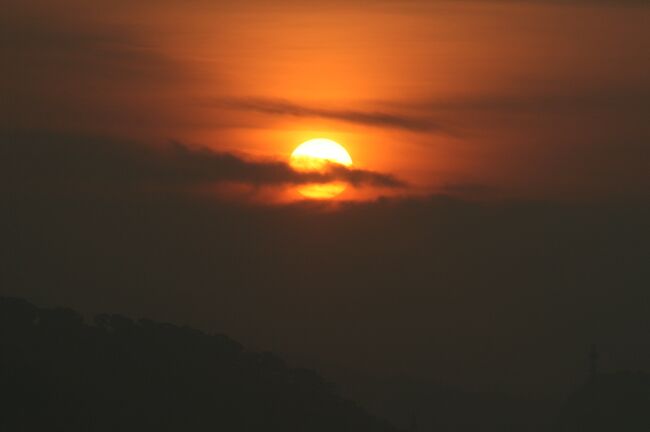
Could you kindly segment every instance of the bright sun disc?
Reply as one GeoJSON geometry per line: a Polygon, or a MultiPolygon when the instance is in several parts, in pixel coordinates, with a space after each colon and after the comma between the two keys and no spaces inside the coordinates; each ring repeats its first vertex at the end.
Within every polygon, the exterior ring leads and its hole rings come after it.
{"type": "MultiPolygon", "coordinates": [[[[348,166],[352,166],[352,159],[344,147],[334,141],[327,139],[320,138],[310,140],[303,143],[296,148],[291,155],[290,164],[295,170],[304,172],[313,171],[322,171],[327,164],[333,163],[348,166]]],[[[328,183],[322,183],[310,184],[300,187],[298,190],[303,196],[316,199],[326,199],[335,197],[344,191],[346,187],[345,182],[332,182],[328,183]]]]}

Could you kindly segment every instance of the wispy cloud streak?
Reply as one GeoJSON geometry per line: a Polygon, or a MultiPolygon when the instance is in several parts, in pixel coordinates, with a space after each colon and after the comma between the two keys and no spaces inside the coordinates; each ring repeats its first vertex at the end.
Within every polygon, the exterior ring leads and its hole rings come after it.
{"type": "Polygon", "coordinates": [[[244,99],[232,99],[219,101],[219,105],[227,108],[245,111],[249,111],[278,116],[307,117],[322,118],[375,127],[401,129],[420,132],[443,131],[442,126],[431,119],[378,111],[369,111],[349,109],[336,109],[297,104],[292,102],[280,99],[269,99],[248,98],[244,99]]]}

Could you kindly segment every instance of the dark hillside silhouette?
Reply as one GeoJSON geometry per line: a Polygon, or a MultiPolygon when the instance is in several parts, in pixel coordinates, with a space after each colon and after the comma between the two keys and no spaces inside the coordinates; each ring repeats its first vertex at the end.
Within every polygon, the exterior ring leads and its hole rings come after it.
{"type": "MultiPolygon", "coordinates": [[[[356,404],[340,396],[336,388],[311,370],[290,368],[274,354],[250,352],[228,337],[144,319],[135,321],[122,315],[99,314],[89,325],[78,312],[65,308],[41,309],[22,299],[0,297],[0,431],[220,431],[237,432],[270,431],[295,432],[395,432],[392,426],[368,414],[356,404]]],[[[389,405],[408,413],[410,429],[422,432],[465,431],[603,432],[607,431],[644,432],[650,430],[650,376],[640,372],[599,373],[592,361],[588,381],[573,393],[558,414],[550,405],[503,396],[474,394],[451,388],[412,385],[409,393],[395,391],[389,405]]],[[[390,406],[374,409],[385,414],[390,406]]]]}
{"type": "Polygon", "coordinates": [[[121,315],[98,315],[91,326],[85,323],[81,315],[69,309],[41,309],[21,299],[0,298],[0,402],[2,406],[0,430],[23,431],[258,431],[306,432],[311,431],[391,431],[391,427],[368,415],[354,403],[339,396],[335,388],[313,371],[289,368],[273,354],[247,352],[236,342],[222,335],[209,335],[193,329],[145,320],[134,321],[121,315]]]}

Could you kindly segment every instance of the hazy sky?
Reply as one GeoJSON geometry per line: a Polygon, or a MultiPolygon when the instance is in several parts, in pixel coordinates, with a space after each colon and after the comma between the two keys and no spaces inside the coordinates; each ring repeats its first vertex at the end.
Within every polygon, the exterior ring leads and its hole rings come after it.
{"type": "Polygon", "coordinates": [[[23,295],[43,305],[64,304],[89,312],[117,311],[175,321],[229,334],[249,346],[272,349],[331,370],[352,370],[379,377],[405,375],[483,389],[534,392],[564,391],[582,376],[586,347],[594,341],[604,346],[607,368],[649,368],[650,223],[650,8],[645,1],[256,1],[167,0],[163,1],[4,0],[0,18],[0,193],[3,201],[1,294],[23,295]],[[355,166],[326,174],[351,184],[335,203],[302,201],[295,188],[315,178],[292,171],[285,162],[296,145],[315,136],[335,139],[349,150],[355,166]]]}
{"type": "MultiPolygon", "coordinates": [[[[650,41],[647,28],[650,10],[643,2],[573,1],[490,1],[472,2],[422,1],[212,2],[208,1],[121,2],[117,1],[9,2],[3,15],[3,117],[11,128],[42,128],[134,138],[156,143],[172,139],[232,152],[283,159],[302,141],[319,136],[336,139],[349,149],[357,166],[392,173],[412,183],[411,190],[399,193],[433,193],[480,189],[484,195],[584,199],[605,199],[644,195],[648,187],[650,84],[650,41]]],[[[358,196],[350,189],[348,199],[358,196]]]]}

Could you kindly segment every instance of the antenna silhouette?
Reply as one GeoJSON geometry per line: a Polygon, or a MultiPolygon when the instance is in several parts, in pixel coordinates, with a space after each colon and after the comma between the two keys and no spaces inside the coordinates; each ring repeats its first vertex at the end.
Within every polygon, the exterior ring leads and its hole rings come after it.
{"type": "Polygon", "coordinates": [[[413,412],[411,420],[411,423],[409,428],[409,432],[417,432],[418,428],[418,411],[416,408],[413,412]]]}
{"type": "Polygon", "coordinates": [[[595,378],[598,372],[598,363],[600,356],[596,344],[592,344],[590,348],[589,355],[589,379],[592,380],[595,378]]]}

